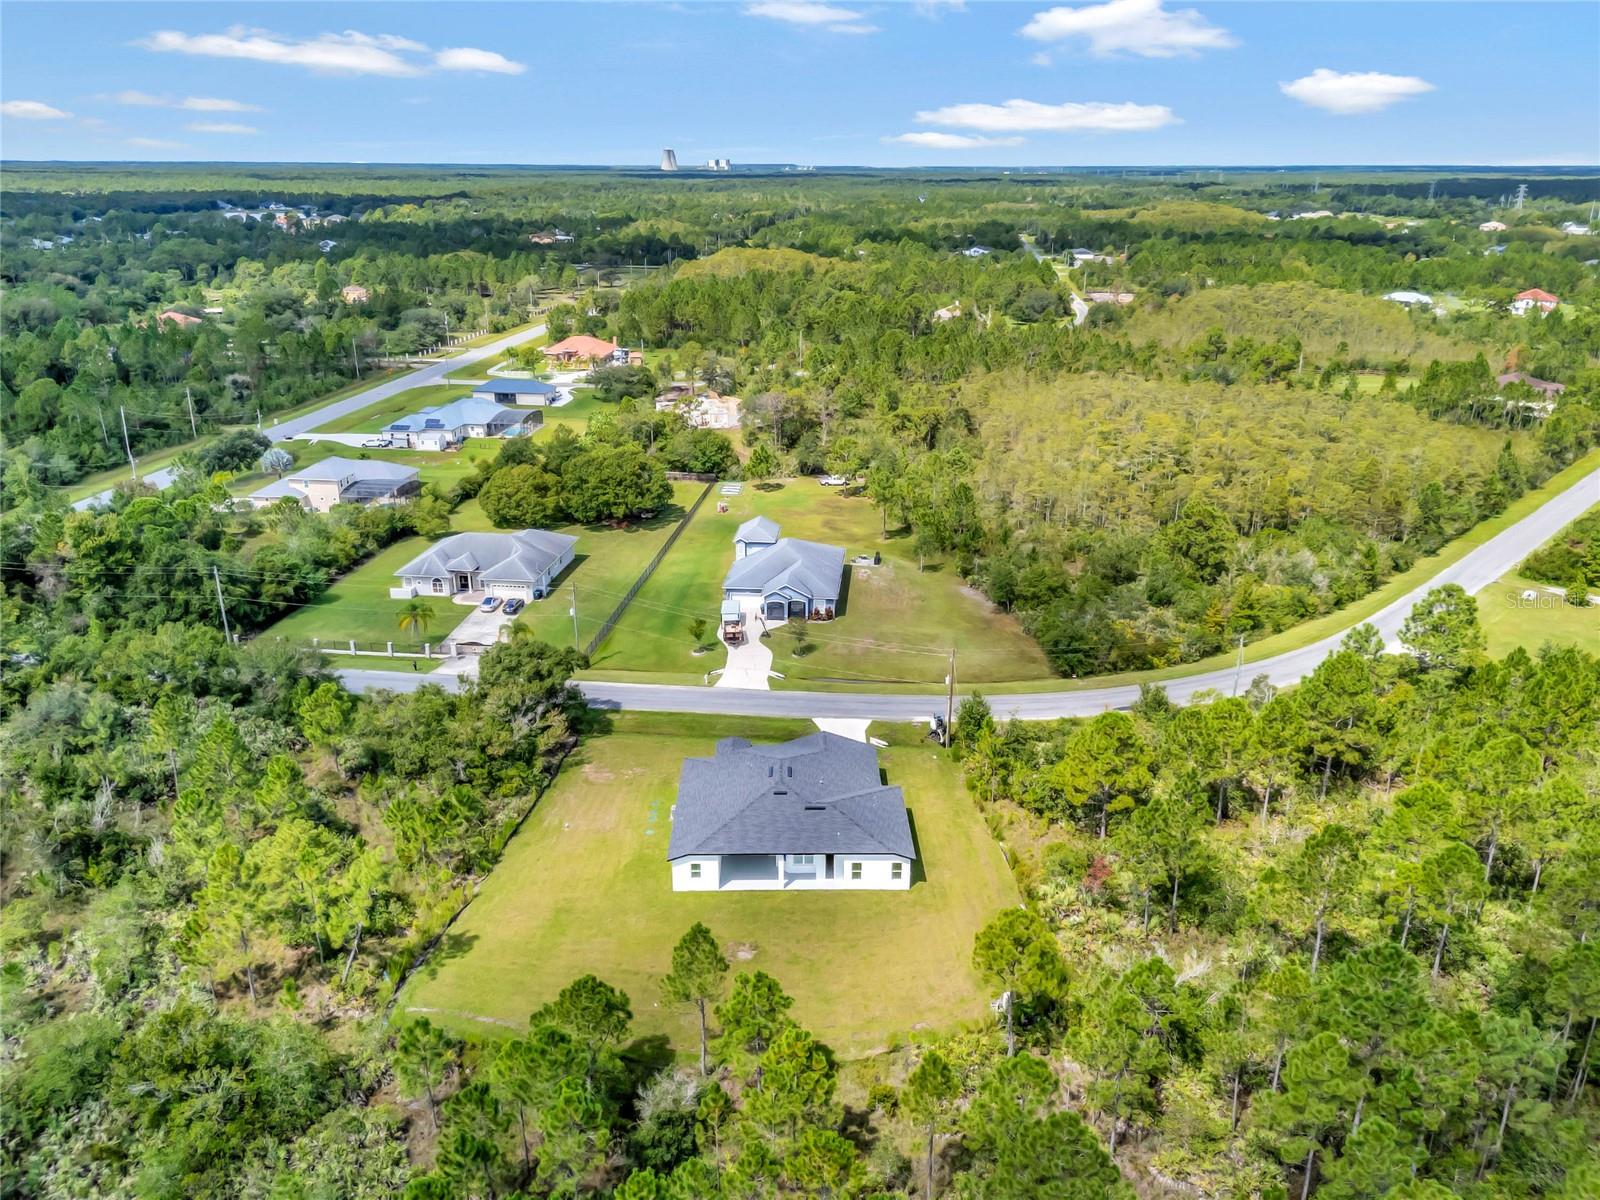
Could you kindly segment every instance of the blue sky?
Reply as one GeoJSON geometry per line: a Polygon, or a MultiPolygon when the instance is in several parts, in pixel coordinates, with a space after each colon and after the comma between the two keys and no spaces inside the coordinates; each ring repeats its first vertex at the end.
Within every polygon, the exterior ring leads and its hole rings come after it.
{"type": "Polygon", "coordinates": [[[1600,161],[1600,6],[1592,3],[1181,3],[1123,0],[1087,4],[746,0],[736,3],[397,3],[260,5],[6,2],[0,57],[0,154],[9,159],[93,159],[651,164],[671,145],[685,165],[718,155],[739,162],[884,165],[1265,164],[1339,163],[1594,164],[1600,161]]]}

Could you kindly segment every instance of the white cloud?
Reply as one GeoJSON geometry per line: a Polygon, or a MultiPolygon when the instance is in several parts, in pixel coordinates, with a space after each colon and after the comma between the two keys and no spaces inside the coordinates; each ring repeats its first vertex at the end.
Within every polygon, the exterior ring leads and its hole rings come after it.
{"type": "Polygon", "coordinates": [[[260,106],[229,99],[209,97],[190,97],[174,98],[130,89],[116,93],[110,97],[113,101],[124,106],[172,108],[200,112],[256,112],[263,111],[260,106]]]}
{"type": "Polygon", "coordinates": [[[988,132],[1022,132],[1039,131],[1062,132],[1126,132],[1154,130],[1177,122],[1177,118],[1168,106],[1097,102],[1046,104],[1013,98],[1001,104],[970,103],[917,112],[915,119],[918,123],[948,125],[988,132]]]}
{"type": "Polygon", "coordinates": [[[1308,105],[1341,115],[1377,113],[1400,100],[1435,90],[1433,85],[1418,77],[1366,72],[1342,73],[1319,67],[1309,75],[1293,81],[1279,83],[1283,93],[1308,105]]]}
{"type": "Polygon", "coordinates": [[[806,28],[823,29],[829,32],[844,34],[868,34],[877,32],[877,28],[864,20],[864,14],[856,10],[812,0],[760,0],[745,7],[746,15],[767,18],[806,28]]]}
{"type": "Polygon", "coordinates": [[[185,127],[192,132],[214,134],[237,134],[242,135],[255,134],[260,131],[255,127],[241,123],[223,122],[192,122],[185,127]]]}
{"type": "Polygon", "coordinates": [[[885,137],[881,140],[888,143],[898,143],[933,149],[967,149],[994,146],[1015,146],[1024,144],[1024,139],[1016,136],[994,137],[967,135],[938,131],[920,131],[885,137]]]}
{"type": "Polygon", "coordinates": [[[507,74],[522,74],[526,69],[526,65],[509,59],[495,51],[463,47],[442,49],[434,56],[434,62],[437,67],[444,70],[474,71],[507,74]]]}
{"type": "Polygon", "coordinates": [[[0,102],[0,115],[27,120],[57,120],[70,118],[71,114],[42,102],[33,100],[12,100],[0,102]]]}
{"type": "Polygon", "coordinates": [[[147,149],[180,149],[185,145],[180,142],[157,138],[141,137],[130,137],[125,140],[127,145],[147,149]]]}
{"type": "Polygon", "coordinates": [[[966,5],[966,0],[913,0],[912,6],[915,13],[925,18],[936,19],[948,12],[958,12],[965,11],[966,5]]]}
{"type": "Polygon", "coordinates": [[[1210,24],[1194,9],[1167,11],[1160,0],[1110,0],[1106,3],[1079,7],[1058,7],[1039,12],[1021,30],[1022,35],[1041,42],[1055,42],[1078,37],[1086,38],[1091,52],[1099,57],[1128,53],[1145,57],[1164,58],[1196,55],[1199,51],[1232,47],[1238,43],[1227,30],[1210,24]]]}
{"type": "Polygon", "coordinates": [[[445,49],[430,60],[428,45],[392,34],[371,35],[351,30],[298,39],[261,29],[234,26],[223,33],[193,35],[171,30],[159,31],[135,43],[152,51],[296,66],[324,74],[371,75],[402,77],[416,76],[431,68],[519,73],[526,68],[493,51],[464,47],[445,49]]]}

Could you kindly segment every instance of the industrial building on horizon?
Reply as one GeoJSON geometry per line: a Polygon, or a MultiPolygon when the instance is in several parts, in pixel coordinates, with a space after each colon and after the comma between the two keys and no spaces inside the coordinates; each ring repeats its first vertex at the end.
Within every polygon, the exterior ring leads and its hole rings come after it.
{"type": "Polygon", "coordinates": [[[678,171],[678,166],[675,152],[672,148],[667,148],[662,151],[660,166],[660,171],[678,171]]]}

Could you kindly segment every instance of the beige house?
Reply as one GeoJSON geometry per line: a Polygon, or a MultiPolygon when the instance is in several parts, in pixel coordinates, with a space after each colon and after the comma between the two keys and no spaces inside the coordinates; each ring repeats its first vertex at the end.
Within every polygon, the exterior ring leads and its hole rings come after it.
{"type": "Polygon", "coordinates": [[[264,508],[286,498],[294,498],[311,511],[326,512],[340,503],[397,503],[419,489],[418,469],[389,462],[331,457],[303,468],[251,494],[247,500],[255,507],[264,508]]]}

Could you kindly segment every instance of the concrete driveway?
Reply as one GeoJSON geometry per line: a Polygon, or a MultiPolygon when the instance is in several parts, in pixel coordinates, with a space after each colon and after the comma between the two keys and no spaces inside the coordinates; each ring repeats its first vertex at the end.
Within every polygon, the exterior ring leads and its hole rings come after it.
{"type": "Polygon", "coordinates": [[[484,612],[474,607],[455,629],[441,641],[454,645],[473,643],[480,647],[477,653],[462,654],[458,653],[447,659],[437,668],[437,673],[462,675],[467,674],[476,675],[480,653],[499,642],[502,630],[516,619],[505,614],[503,602],[494,612],[484,612]]]}
{"type": "Polygon", "coordinates": [[[769,690],[773,653],[760,636],[763,629],[776,627],[769,623],[764,626],[760,613],[761,598],[753,597],[741,601],[746,637],[741,645],[727,645],[728,659],[726,666],[713,685],[717,687],[769,690]]]}

